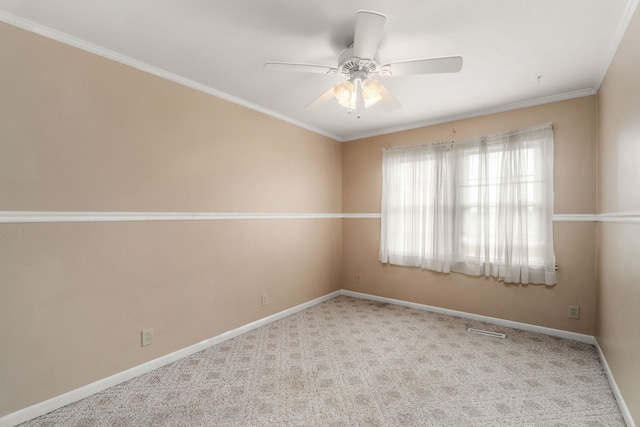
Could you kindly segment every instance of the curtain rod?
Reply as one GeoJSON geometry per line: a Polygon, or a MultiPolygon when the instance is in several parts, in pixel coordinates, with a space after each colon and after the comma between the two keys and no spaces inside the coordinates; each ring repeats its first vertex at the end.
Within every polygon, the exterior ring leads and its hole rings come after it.
{"type": "Polygon", "coordinates": [[[520,129],[508,131],[504,131],[482,136],[475,136],[458,140],[447,140],[406,146],[384,147],[383,146],[382,151],[389,151],[405,149],[415,149],[429,147],[448,145],[452,146],[462,145],[484,139],[492,139],[507,136],[512,136],[528,132],[544,130],[547,128],[553,130],[553,126],[552,122],[547,122],[542,124],[532,126],[520,129]]]}

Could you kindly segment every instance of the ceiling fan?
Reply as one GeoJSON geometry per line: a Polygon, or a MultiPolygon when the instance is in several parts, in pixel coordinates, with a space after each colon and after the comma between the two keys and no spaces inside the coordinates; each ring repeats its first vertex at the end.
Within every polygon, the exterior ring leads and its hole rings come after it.
{"type": "Polygon", "coordinates": [[[333,74],[343,74],[349,79],[332,87],[306,106],[305,109],[314,109],[323,105],[333,97],[337,98],[339,104],[347,108],[349,113],[355,110],[359,119],[361,108],[366,108],[377,103],[389,112],[395,111],[403,105],[373,76],[389,77],[416,74],[447,73],[459,72],[464,59],[460,56],[421,59],[381,64],[377,50],[381,38],[386,18],[382,13],[361,10],[357,12],[354,40],[339,56],[337,68],[328,66],[296,63],[268,62],[264,65],[265,70],[333,74]]]}

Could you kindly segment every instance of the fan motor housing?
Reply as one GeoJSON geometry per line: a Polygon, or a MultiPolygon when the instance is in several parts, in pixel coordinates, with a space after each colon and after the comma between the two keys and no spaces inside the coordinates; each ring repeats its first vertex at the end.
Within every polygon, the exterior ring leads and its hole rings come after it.
{"type": "Polygon", "coordinates": [[[353,56],[353,48],[351,45],[350,47],[342,51],[339,57],[339,61],[338,70],[343,74],[351,76],[352,73],[359,71],[364,71],[367,75],[371,74],[375,74],[379,72],[379,54],[376,52],[373,59],[362,59],[353,56]]]}

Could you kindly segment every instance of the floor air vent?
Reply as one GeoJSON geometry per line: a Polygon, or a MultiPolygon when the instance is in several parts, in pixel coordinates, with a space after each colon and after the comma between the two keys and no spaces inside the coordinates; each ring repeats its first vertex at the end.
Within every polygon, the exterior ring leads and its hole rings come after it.
{"type": "Polygon", "coordinates": [[[468,328],[469,332],[478,334],[483,335],[490,336],[492,337],[505,339],[506,335],[505,334],[488,331],[481,330],[472,328],[468,328]]]}

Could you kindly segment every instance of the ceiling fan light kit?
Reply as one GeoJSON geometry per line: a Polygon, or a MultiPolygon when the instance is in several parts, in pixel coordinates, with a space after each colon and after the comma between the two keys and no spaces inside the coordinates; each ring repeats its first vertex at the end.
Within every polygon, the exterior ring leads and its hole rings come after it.
{"type": "Polygon", "coordinates": [[[358,110],[358,116],[360,118],[359,107],[363,105],[367,108],[379,102],[382,98],[380,94],[382,85],[378,80],[371,79],[362,80],[359,78],[338,84],[333,87],[334,95],[340,105],[348,109],[348,113],[354,110],[358,110]],[[357,82],[354,85],[353,81],[357,82]]]}
{"type": "Polygon", "coordinates": [[[461,56],[412,60],[380,65],[379,56],[377,51],[386,19],[385,15],[375,12],[361,10],[357,12],[354,40],[339,56],[337,68],[320,65],[276,62],[267,62],[264,66],[266,70],[332,74],[342,74],[349,79],[332,87],[306,106],[307,110],[318,108],[333,98],[350,113],[355,110],[359,119],[361,109],[377,104],[381,106],[389,113],[403,106],[380,81],[371,76],[389,77],[416,74],[451,73],[460,71],[463,61],[461,56]]]}

